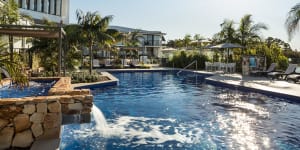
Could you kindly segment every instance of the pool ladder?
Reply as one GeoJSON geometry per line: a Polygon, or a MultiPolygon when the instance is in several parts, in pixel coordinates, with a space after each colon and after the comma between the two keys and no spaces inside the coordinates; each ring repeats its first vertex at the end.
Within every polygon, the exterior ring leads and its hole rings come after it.
{"type": "Polygon", "coordinates": [[[195,63],[196,64],[195,69],[196,71],[197,69],[197,60],[195,60],[193,61],[182,69],[181,69],[176,73],[178,77],[179,75],[182,71],[187,70],[187,68],[194,64],[195,63]]]}

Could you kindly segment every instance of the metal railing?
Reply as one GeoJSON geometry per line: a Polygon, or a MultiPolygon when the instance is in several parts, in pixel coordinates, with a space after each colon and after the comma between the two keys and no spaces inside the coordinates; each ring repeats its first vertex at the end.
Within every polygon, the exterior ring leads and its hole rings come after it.
{"type": "Polygon", "coordinates": [[[197,60],[195,60],[193,61],[182,69],[181,69],[176,73],[178,77],[180,73],[185,70],[189,67],[195,63],[196,65],[195,66],[195,70],[197,70],[197,60]]]}

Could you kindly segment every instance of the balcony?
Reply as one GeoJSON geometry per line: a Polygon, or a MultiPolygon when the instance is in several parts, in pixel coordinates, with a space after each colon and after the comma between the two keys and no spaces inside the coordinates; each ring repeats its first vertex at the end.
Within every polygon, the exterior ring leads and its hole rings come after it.
{"type": "Polygon", "coordinates": [[[146,40],[144,46],[161,46],[162,44],[161,40],[146,40]]]}

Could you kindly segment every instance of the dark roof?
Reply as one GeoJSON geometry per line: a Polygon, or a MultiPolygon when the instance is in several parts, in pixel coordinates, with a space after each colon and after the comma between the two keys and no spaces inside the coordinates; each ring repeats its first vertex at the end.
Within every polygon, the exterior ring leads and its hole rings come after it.
{"type": "Polygon", "coordinates": [[[161,34],[165,35],[165,33],[163,33],[160,31],[151,31],[138,29],[125,27],[119,26],[110,26],[107,28],[112,29],[114,29],[120,32],[126,33],[133,32],[139,32],[143,34],[161,34]]]}

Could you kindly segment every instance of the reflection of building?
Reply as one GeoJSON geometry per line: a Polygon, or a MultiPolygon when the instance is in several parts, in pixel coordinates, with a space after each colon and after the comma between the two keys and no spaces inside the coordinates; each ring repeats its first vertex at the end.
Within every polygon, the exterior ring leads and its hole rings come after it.
{"type": "MultiPolygon", "coordinates": [[[[142,30],[124,27],[118,26],[111,26],[108,28],[113,29],[114,29],[122,33],[127,33],[125,34],[136,32],[138,32],[138,36],[137,37],[138,41],[140,41],[138,54],[140,57],[141,60],[142,58],[144,62],[146,61],[150,61],[150,60],[159,58],[160,52],[162,48],[162,42],[164,41],[164,37],[162,37],[166,34],[159,31],[152,31],[142,30]]],[[[125,45],[125,44],[121,42],[116,45],[119,47],[124,47],[125,45]]]]}
{"type": "MultiPolygon", "coordinates": [[[[39,23],[39,21],[44,19],[44,18],[57,23],[60,23],[62,20],[64,24],[68,24],[69,22],[69,0],[15,0],[19,7],[20,13],[26,15],[31,16],[35,21],[35,22],[39,23]]],[[[9,1],[7,0],[0,0],[1,1],[9,1]]]]}

